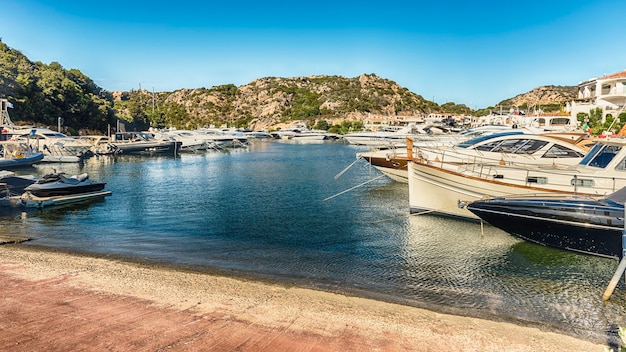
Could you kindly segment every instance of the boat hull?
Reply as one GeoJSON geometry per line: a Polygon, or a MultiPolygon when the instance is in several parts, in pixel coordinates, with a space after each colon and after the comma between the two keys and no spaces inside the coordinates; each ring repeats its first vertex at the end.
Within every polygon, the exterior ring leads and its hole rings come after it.
{"type": "Polygon", "coordinates": [[[373,156],[362,154],[362,158],[369,162],[373,166],[378,170],[385,174],[388,177],[397,182],[408,183],[408,178],[407,165],[408,161],[406,157],[402,158],[398,157],[385,157],[373,156]]]}
{"type": "Polygon", "coordinates": [[[94,192],[102,191],[107,183],[104,182],[89,182],[89,183],[73,185],[52,183],[44,184],[34,184],[26,188],[25,190],[38,197],[46,197],[63,196],[94,192]]]}
{"type": "Polygon", "coordinates": [[[46,162],[55,163],[77,163],[84,159],[83,158],[79,156],[67,155],[45,155],[42,161],[46,162]]]}
{"type": "Polygon", "coordinates": [[[459,203],[464,202],[469,202],[486,198],[507,196],[523,194],[528,195],[537,195],[547,193],[559,193],[568,194],[573,193],[529,186],[510,184],[473,177],[450,171],[428,164],[413,162],[409,162],[408,167],[409,181],[409,198],[410,212],[414,214],[419,213],[438,215],[474,221],[479,221],[479,217],[468,210],[459,203]]]}
{"type": "Polygon", "coordinates": [[[63,205],[96,199],[103,198],[112,194],[110,191],[96,191],[92,192],[88,192],[75,194],[45,197],[40,197],[27,193],[19,197],[13,197],[11,207],[34,208],[41,209],[46,207],[63,205]]]}
{"type": "Polygon", "coordinates": [[[9,173],[0,177],[0,191],[7,190],[11,195],[16,194],[22,194],[25,188],[33,184],[38,180],[32,176],[19,176],[7,171],[0,171],[0,173],[9,173]]]}
{"type": "Polygon", "coordinates": [[[113,143],[113,144],[119,154],[142,154],[165,153],[172,153],[179,152],[182,146],[182,142],[147,142],[113,143]]]}
{"type": "Polygon", "coordinates": [[[466,206],[469,210],[491,225],[501,229],[524,240],[551,247],[611,258],[622,258],[622,230],[624,226],[624,206],[609,206],[590,201],[515,200],[505,199],[491,199],[472,202],[466,206]]]}
{"type": "Polygon", "coordinates": [[[38,153],[38,154],[31,156],[19,158],[8,159],[4,159],[0,160],[0,169],[10,169],[16,167],[30,166],[36,163],[41,162],[44,158],[44,153],[38,153]]]}

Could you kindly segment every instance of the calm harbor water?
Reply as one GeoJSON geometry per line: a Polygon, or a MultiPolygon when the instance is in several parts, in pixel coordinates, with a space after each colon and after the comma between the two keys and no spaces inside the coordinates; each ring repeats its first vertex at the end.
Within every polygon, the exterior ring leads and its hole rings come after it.
{"type": "Polygon", "coordinates": [[[106,181],[112,196],[100,201],[32,212],[23,220],[19,214],[4,214],[0,219],[3,232],[34,238],[24,245],[125,258],[143,262],[254,277],[307,287],[358,295],[451,313],[522,323],[603,343],[615,343],[617,326],[626,326],[626,286],[622,279],[609,302],[603,302],[601,297],[617,266],[617,261],[546,248],[521,241],[497,229],[477,224],[430,216],[408,216],[408,186],[382,178],[330,199],[324,200],[380,175],[362,160],[338,178],[333,178],[354,161],[356,153],[367,149],[337,143],[295,144],[276,142],[258,142],[245,149],[174,156],[139,157],[127,156],[91,158],[82,164],[43,164],[22,172],[42,175],[55,169],[70,174],[89,172],[91,179],[106,181]]]}

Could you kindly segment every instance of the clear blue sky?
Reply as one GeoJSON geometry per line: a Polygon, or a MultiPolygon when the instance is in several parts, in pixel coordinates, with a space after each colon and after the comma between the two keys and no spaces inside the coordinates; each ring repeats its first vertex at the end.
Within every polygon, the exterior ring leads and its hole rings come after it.
{"type": "Polygon", "coordinates": [[[75,68],[92,78],[102,88],[111,91],[143,88],[158,91],[205,87],[231,83],[241,86],[263,76],[290,77],[312,75],[337,75],[355,77],[363,73],[371,73],[392,80],[427,99],[441,104],[450,101],[476,108],[485,107],[543,85],[575,85],[582,80],[626,70],[626,4],[625,0],[429,1],[241,1],[145,1],[3,0],[0,36],[5,44],[24,53],[31,60],[46,63],[57,62],[67,69],[75,68]]]}

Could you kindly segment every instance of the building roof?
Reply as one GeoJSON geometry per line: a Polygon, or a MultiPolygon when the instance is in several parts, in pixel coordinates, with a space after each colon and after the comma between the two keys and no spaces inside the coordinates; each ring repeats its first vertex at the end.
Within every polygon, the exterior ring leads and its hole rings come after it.
{"type": "Polygon", "coordinates": [[[603,76],[599,78],[591,78],[584,81],[579,82],[578,85],[579,87],[582,86],[593,84],[600,80],[602,81],[610,79],[613,79],[626,78],[626,70],[624,70],[619,72],[606,75],[603,76]]]}
{"type": "Polygon", "coordinates": [[[606,75],[600,78],[602,79],[606,79],[619,78],[626,78],[626,70],[623,70],[623,71],[607,75],[606,75]]]}

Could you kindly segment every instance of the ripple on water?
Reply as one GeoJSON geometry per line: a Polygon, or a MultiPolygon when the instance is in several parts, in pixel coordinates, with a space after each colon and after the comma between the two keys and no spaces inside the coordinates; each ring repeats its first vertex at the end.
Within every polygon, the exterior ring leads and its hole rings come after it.
{"type": "Polygon", "coordinates": [[[430,216],[408,216],[408,186],[381,179],[345,193],[340,193],[379,175],[364,162],[357,163],[337,179],[333,177],[354,161],[358,148],[340,144],[294,145],[283,143],[264,143],[246,150],[145,158],[128,156],[113,158],[93,158],[82,164],[43,164],[36,169],[43,174],[55,169],[69,173],[89,172],[92,178],[106,181],[113,195],[100,202],[34,213],[24,220],[18,215],[0,217],[2,231],[33,236],[34,244],[74,251],[131,257],[140,260],[210,271],[219,269],[336,291],[354,293],[461,314],[495,317],[529,323],[602,342],[614,337],[615,326],[626,326],[626,290],[622,282],[609,302],[602,302],[601,296],[617,265],[616,261],[551,249],[527,243],[491,227],[470,223],[430,216]]]}

